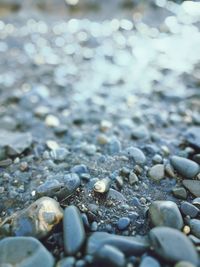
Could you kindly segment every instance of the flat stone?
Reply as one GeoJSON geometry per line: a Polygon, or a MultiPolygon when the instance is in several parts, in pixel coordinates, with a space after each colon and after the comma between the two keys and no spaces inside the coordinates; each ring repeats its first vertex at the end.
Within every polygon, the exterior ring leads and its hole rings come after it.
{"type": "Polygon", "coordinates": [[[16,266],[25,267],[36,267],[34,266],[41,267],[53,267],[55,261],[53,257],[50,253],[37,239],[30,237],[8,237],[0,241],[0,266],[7,266],[12,267],[16,266]]]}
{"type": "Polygon", "coordinates": [[[186,199],[187,197],[187,192],[184,187],[176,187],[172,189],[173,195],[177,198],[182,199],[186,199]]]}
{"type": "Polygon", "coordinates": [[[98,250],[97,251],[95,255],[95,262],[96,262],[102,266],[111,266],[120,267],[124,267],[126,262],[124,253],[122,252],[118,249],[117,248],[110,245],[104,245],[98,250]]]}
{"type": "Polygon", "coordinates": [[[189,223],[191,230],[192,234],[196,236],[198,238],[200,238],[200,220],[196,219],[191,219],[189,223]]]}
{"type": "Polygon", "coordinates": [[[198,174],[199,170],[199,165],[195,162],[191,160],[182,157],[176,156],[172,156],[170,160],[171,163],[174,168],[179,174],[188,179],[192,179],[198,174]]]}
{"type": "Polygon", "coordinates": [[[29,133],[11,132],[3,130],[1,130],[0,135],[0,149],[6,149],[6,154],[9,156],[15,156],[20,154],[30,147],[32,143],[32,135],[29,133]]]}
{"type": "Polygon", "coordinates": [[[183,214],[187,216],[187,215],[191,217],[189,218],[193,218],[197,217],[198,213],[199,215],[199,209],[190,203],[188,202],[182,202],[180,208],[180,209],[183,214]]]}
{"type": "Polygon", "coordinates": [[[94,232],[88,239],[87,245],[86,248],[88,254],[95,254],[99,249],[101,247],[104,245],[109,245],[113,246],[123,252],[126,256],[135,255],[141,255],[146,251],[148,250],[149,246],[149,245],[148,241],[144,238],[140,237],[122,236],[111,234],[104,232],[94,232]]]}
{"type": "Polygon", "coordinates": [[[0,233],[3,232],[4,234],[4,227],[9,224],[10,228],[10,235],[19,236],[30,236],[38,238],[38,239],[46,237],[51,231],[61,220],[63,216],[63,211],[58,202],[51,198],[47,197],[42,197],[33,203],[25,209],[17,212],[13,214],[2,222],[0,226],[0,233]]]}
{"type": "Polygon", "coordinates": [[[64,236],[64,245],[65,253],[68,255],[75,255],[81,248],[84,242],[86,237],[82,219],[81,215],[78,209],[74,206],[70,206],[65,209],[64,214],[63,226],[64,236]]]}
{"type": "Polygon", "coordinates": [[[168,262],[175,263],[179,261],[186,261],[191,263],[195,265],[198,265],[198,255],[196,250],[193,244],[187,236],[186,236],[178,230],[172,228],[166,227],[156,227],[151,230],[150,229],[149,236],[151,245],[157,255],[168,262]]]}
{"type": "Polygon", "coordinates": [[[183,226],[183,220],[180,212],[177,205],[174,202],[170,201],[153,201],[149,208],[149,212],[148,212],[151,223],[155,226],[166,226],[178,229],[181,229],[183,226]]]}
{"type": "Polygon", "coordinates": [[[162,164],[157,164],[152,167],[150,169],[148,173],[148,175],[151,179],[155,181],[159,181],[164,178],[164,165],[162,164]]]}
{"type": "Polygon", "coordinates": [[[126,149],[126,155],[134,160],[135,163],[140,165],[144,165],[146,161],[146,158],[143,152],[143,151],[136,147],[130,147],[126,149]]]}
{"type": "Polygon", "coordinates": [[[150,256],[146,256],[144,257],[143,257],[141,262],[139,266],[140,267],[160,267],[160,263],[154,258],[150,256]]]}
{"type": "Polygon", "coordinates": [[[183,184],[190,192],[191,193],[196,197],[200,197],[200,181],[198,180],[183,180],[183,184]]]}

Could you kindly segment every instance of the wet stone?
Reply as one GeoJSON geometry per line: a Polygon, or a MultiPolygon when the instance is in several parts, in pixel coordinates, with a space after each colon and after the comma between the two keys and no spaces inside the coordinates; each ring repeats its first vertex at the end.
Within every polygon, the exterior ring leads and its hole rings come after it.
{"type": "Polygon", "coordinates": [[[177,172],[184,177],[190,179],[194,178],[198,173],[199,171],[199,165],[195,162],[191,160],[182,157],[176,156],[172,156],[170,160],[172,165],[177,172]]]}
{"type": "Polygon", "coordinates": [[[65,253],[68,255],[75,255],[81,248],[84,242],[86,237],[84,228],[80,212],[79,211],[75,206],[70,206],[65,209],[64,214],[63,226],[64,236],[64,245],[65,253]]]}
{"type": "Polygon", "coordinates": [[[144,165],[146,161],[146,158],[143,152],[143,151],[138,148],[134,147],[130,147],[125,150],[127,151],[125,151],[127,156],[134,160],[135,163],[140,165],[144,165]]]}
{"type": "Polygon", "coordinates": [[[58,202],[51,198],[47,197],[43,197],[33,202],[30,206],[23,210],[17,212],[7,218],[1,223],[0,228],[0,233],[4,233],[4,227],[7,227],[9,225],[10,232],[7,234],[15,236],[30,236],[38,238],[38,239],[46,237],[51,231],[61,220],[63,216],[63,212],[58,202]]]}
{"type": "Polygon", "coordinates": [[[189,218],[193,218],[197,217],[198,213],[199,215],[199,209],[190,203],[188,202],[182,202],[180,208],[180,209],[183,214],[187,216],[187,215],[191,217],[189,218]]]}
{"type": "Polygon", "coordinates": [[[196,219],[191,219],[189,223],[191,230],[192,234],[196,236],[198,238],[200,238],[200,220],[196,219]]]}
{"type": "Polygon", "coordinates": [[[190,192],[191,193],[196,197],[200,197],[200,181],[196,180],[183,180],[183,184],[190,192]]]}
{"type": "Polygon", "coordinates": [[[187,197],[187,190],[186,192],[185,188],[181,187],[176,187],[172,189],[173,195],[177,198],[182,199],[186,199],[187,197]]]}
{"type": "Polygon", "coordinates": [[[171,201],[155,201],[150,205],[149,210],[149,212],[148,212],[151,223],[155,226],[166,226],[178,229],[181,229],[183,226],[183,220],[180,212],[176,204],[177,203],[175,203],[171,201]]]}
{"type": "Polygon", "coordinates": [[[142,237],[130,237],[122,236],[111,234],[104,232],[95,232],[88,238],[86,250],[87,250],[87,253],[92,255],[96,253],[99,249],[101,247],[104,245],[110,245],[120,250],[126,255],[128,256],[133,255],[140,255],[144,253],[144,252],[148,250],[149,246],[148,240],[142,237]]]}
{"type": "Polygon", "coordinates": [[[9,237],[0,241],[0,266],[9,266],[32,267],[36,267],[34,266],[41,267],[53,267],[54,265],[54,259],[52,255],[50,253],[37,239],[30,237],[9,237]]]}
{"type": "Polygon", "coordinates": [[[198,265],[198,255],[196,250],[194,246],[188,237],[187,237],[182,233],[178,230],[172,228],[166,227],[156,227],[151,230],[150,229],[149,236],[151,245],[153,249],[158,256],[164,260],[168,262],[175,263],[179,261],[187,261],[195,265],[198,265]]]}
{"type": "Polygon", "coordinates": [[[125,255],[118,249],[110,245],[104,245],[96,252],[95,257],[95,262],[98,262],[96,263],[100,265],[98,266],[107,266],[120,267],[124,267],[126,262],[125,257],[125,255]]]}
{"type": "Polygon", "coordinates": [[[117,226],[119,230],[123,230],[127,229],[130,223],[130,218],[126,217],[123,217],[119,219],[117,223],[117,226]]]}
{"type": "Polygon", "coordinates": [[[144,257],[143,257],[141,262],[139,266],[140,267],[160,267],[160,263],[154,258],[150,256],[146,256],[144,257]]]}
{"type": "Polygon", "coordinates": [[[159,181],[164,178],[164,165],[161,164],[157,164],[152,167],[150,169],[148,173],[149,178],[150,178],[155,181],[159,181]]]}

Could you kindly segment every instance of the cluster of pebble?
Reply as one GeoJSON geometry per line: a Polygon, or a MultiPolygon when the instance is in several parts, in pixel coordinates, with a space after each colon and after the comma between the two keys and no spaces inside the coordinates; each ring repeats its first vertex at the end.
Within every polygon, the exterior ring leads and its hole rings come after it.
{"type": "Polygon", "coordinates": [[[142,22],[141,14],[136,14],[133,21],[125,19],[115,19],[96,22],[86,19],[56,20],[38,15],[34,18],[26,20],[26,16],[15,17],[0,22],[0,198],[0,266],[40,267],[82,267],[86,266],[147,267],[195,267],[199,265],[200,238],[200,157],[199,73],[200,43],[198,3],[186,1],[180,6],[169,1],[155,1],[166,12],[172,12],[157,29],[142,22]]]}

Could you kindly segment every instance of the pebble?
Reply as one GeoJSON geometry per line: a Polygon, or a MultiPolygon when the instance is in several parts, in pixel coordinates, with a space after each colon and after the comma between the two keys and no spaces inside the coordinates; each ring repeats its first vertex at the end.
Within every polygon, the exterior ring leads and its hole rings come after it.
{"type": "Polygon", "coordinates": [[[123,217],[119,219],[117,223],[117,226],[119,230],[123,230],[127,229],[130,224],[130,218],[126,217],[123,217]]]}
{"type": "Polygon", "coordinates": [[[130,147],[126,149],[126,155],[132,159],[133,159],[135,163],[140,165],[144,165],[146,161],[146,158],[143,152],[143,151],[136,147],[130,147]]]}
{"type": "Polygon", "coordinates": [[[183,220],[180,212],[177,205],[174,202],[170,201],[155,201],[150,205],[148,215],[149,213],[149,218],[151,222],[154,226],[166,226],[178,229],[181,229],[183,226],[183,220]]]}
{"type": "Polygon", "coordinates": [[[143,257],[141,262],[139,266],[140,267],[160,267],[160,263],[154,258],[150,256],[146,256],[144,257],[143,257]]]}
{"type": "Polygon", "coordinates": [[[24,210],[18,211],[7,218],[1,223],[0,228],[0,233],[4,233],[4,227],[10,226],[10,235],[17,236],[30,236],[35,237],[39,239],[46,237],[56,225],[60,222],[63,217],[63,212],[58,202],[51,198],[47,197],[43,197],[37,200],[24,210]]]}
{"type": "Polygon", "coordinates": [[[171,163],[174,168],[179,174],[188,179],[192,179],[198,174],[199,170],[199,165],[195,162],[191,160],[182,157],[176,156],[172,156],[170,160],[171,163]]]}
{"type": "Polygon", "coordinates": [[[27,132],[23,133],[15,132],[15,133],[3,130],[1,130],[0,135],[0,150],[3,149],[7,150],[6,151],[6,155],[11,156],[15,156],[19,155],[27,149],[32,145],[32,136],[31,134],[27,132]]]}
{"type": "Polygon", "coordinates": [[[192,203],[199,208],[200,208],[200,197],[196,197],[198,198],[193,199],[192,203]]]}
{"type": "Polygon", "coordinates": [[[50,180],[47,180],[42,184],[36,188],[36,193],[39,197],[46,196],[51,197],[55,196],[58,191],[64,186],[64,184],[59,182],[58,180],[54,179],[50,180]]]}
{"type": "Polygon", "coordinates": [[[76,207],[71,205],[72,206],[67,207],[64,212],[63,228],[64,234],[64,249],[66,254],[69,255],[74,255],[78,252],[79,252],[84,242],[86,237],[82,219],[81,215],[79,211],[76,207]]]}
{"type": "Polygon", "coordinates": [[[65,148],[64,147],[61,147],[54,149],[51,151],[50,150],[50,155],[53,160],[62,162],[62,161],[66,160],[68,155],[69,155],[69,151],[65,148]]]}
{"type": "Polygon", "coordinates": [[[149,133],[148,129],[144,126],[140,126],[136,128],[137,129],[132,130],[131,137],[134,139],[145,139],[149,138],[149,133]]]}
{"type": "Polygon", "coordinates": [[[91,224],[90,229],[92,232],[96,232],[98,229],[98,223],[95,221],[94,220],[91,224]]]}
{"type": "Polygon", "coordinates": [[[81,175],[89,172],[87,166],[83,164],[81,164],[73,166],[70,170],[72,173],[77,173],[75,174],[81,175]]]}
{"type": "Polygon", "coordinates": [[[104,245],[98,250],[97,251],[95,255],[95,262],[99,262],[97,263],[101,265],[99,266],[111,266],[120,267],[124,267],[126,262],[125,257],[125,255],[118,249],[110,245],[104,245]]]}
{"type": "Polygon", "coordinates": [[[56,116],[52,115],[47,115],[45,119],[45,124],[49,127],[58,127],[60,125],[60,121],[59,120],[56,116]]]}
{"type": "Polygon", "coordinates": [[[192,234],[196,236],[198,238],[200,238],[200,220],[196,219],[191,219],[189,223],[191,230],[192,234]]]}
{"type": "Polygon", "coordinates": [[[58,192],[57,196],[60,198],[66,198],[72,195],[80,185],[80,180],[79,176],[75,173],[71,173],[64,175],[63,180],[64,184],[64,188],[58,192]]]}
{"type": "Polygon", "coordinates": [[[125,196],[121,193],[117,191],[114,189],[110,188],[107,194],[106,199],[109,200],[109,199],[117,201],[122,203],[126,202],[126,200],[125,196]]]}
{"type": "Polygon", "coordinates": [[[121,152],[121,142],[115,137],[114,137],[109,140],[108,147],[109,153],[113,155],[118,154],[121,152]]]}
{"type": "Polygon", "coordinates": [[[200,197],[200,181],[196,180],[183,180],[183,184],[190,192],[191,193],[196,197],[200,197]]]}
{"type": "Polygon", "coordinates": [[[181,262],[176,263],[174,267],[194,267],[196,266],[192,264],[192,263],[184,261],[179,261],[181,262]]]}
{"type": "Polygon", "coordinates": [[[57,267],[74,267],[76,261],[74,257],[68,257],[64,258],[57,263],[56,266],[57,267]]]}
{"type": "Polygon", "coordinates": [[[157,164],[152,167],[150,169],[148,173],[148,175],[151,179],[155,181],[159,181],[164,178],[164,165],[162,164],[157,164]]]}
{"type": "Polygon", "coordinates": [[[163,159],[161,155],[157,154],[153,156],[152,161],[157,164],[160,163],[164,162],[163,161],[163,159]]]}
{"type": "Polygon", "coordinates": [[[190,144],[199,149],[200,149],[200,127],[198,126],[192,126],[192,127],[188,129],[184,136],[185,136],[185,137],[189,144],[190,144]]]}
{"type": "Polygon", "coordinates": [[[180,208],[180,209],[183,214],[187,216],[187,215],[191,217],[189,218],[193,218],[197,217],[198,213],[199,215],[199,209],[190,203],[188,202],[182,202],[180,208]]]}
{"type": "Polygon", "coordinates": [[[28,167],[28,163],[26,162],[21,162],[19,167],[22,172],[27,171],[29,166],[28,167]]]}
{"type": "Polygon", "coordinates": [[[0,241],[0,266],[10,266],[31,267],[35,267],[33,266],[42,267],[53,267],[55,261],[53,257],[50,253],[37,239],[30,237],[8,237],[0,241]]]}
{"type": "Polygon", "coordinates": [[[94,232],[88,239],[86,248],[87,252],[87,253],[92,255],[96,253],[99,249],[101,247],[104,245],[109,245],[113,246],[121,251],[126,255],[128,256],[133,255],[140,255],[147,251],[149,247],[149,245],[148,240],[142,237],[133,237],[127,236],[129,237],[111,234],[104,232],[94,232]]]}
{"type": "Polygon", "coordinates": [[[133,172],[132,171],[129,175],[129,181],[130,185],[132,185],[138,182],[139,181],[137,175],[133,172]]]}
{"type": "Polygon", "coordinates": [[[172,228],[166,227],[156,227],[151,230],[150,229],[149,235],[150,243],[153,249],[158,256],[164,260],[168,262],[175,263],[179,261],[187,261],[195,265],[198,265],[198,255],[196,250],[190,239],[178,230],[172,228]]]}
{"type": "Polygon", "coordinates": [[[175,187],[172,189],[173,195],[177,198],[182,199],[186,199],[187,197],[187,190],[186,192],[185,188],[181,187],[175,187]]]}

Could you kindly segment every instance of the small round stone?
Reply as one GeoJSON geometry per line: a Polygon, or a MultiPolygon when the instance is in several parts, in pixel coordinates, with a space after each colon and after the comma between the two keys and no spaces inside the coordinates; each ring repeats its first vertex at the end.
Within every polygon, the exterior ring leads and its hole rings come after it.
{"type": "Polygon", "coordinates": [[[148,175],[151,179],[155,181],[159,181],[164,178],[164,165],[162,164],[157,164],[152,167],[151,168],[148,173],[148,175]]]}
{"type": "Polygon", "coordinates": [[[134,147],[130,147],[126,149],[126,155],[134,160],[135,163],[140,165],[144,165],[146,161],[146,158],[142,150],[138,148],[134,147]]]}
{"type": "Polygon", "coordinates": [[[130,218],[126,217],[123,217],[119,219],[117,223],[117,226],[119,230],[123,230],[127,229],[128,225],[129,227],[130,222],[130,218]]]}

